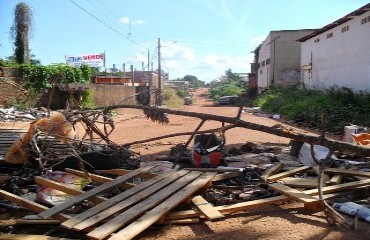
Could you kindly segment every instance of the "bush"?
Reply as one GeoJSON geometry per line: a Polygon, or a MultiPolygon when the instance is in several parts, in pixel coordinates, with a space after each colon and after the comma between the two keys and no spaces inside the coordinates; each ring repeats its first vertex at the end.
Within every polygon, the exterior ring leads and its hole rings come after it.
{"type": "Polygon", "coordinates": [[[321,128],[321,114],[326,112],[327,118],[327,127],[329,131],[337,133],[342,133],[345,125],[354,124],[364,126],[370,126],[370,94],[356,94],[348,88],[333,88],[323,91],[304,90],[295,85],[288,87],[275,87],[271,88],[257,99],[256,103],[262,110],[274,113],[278,113],[288,119],[303,123],[310,127],[317,128],[321,128]]]}
{"type": "Polygon", "coordinates": [[[94,98],[94,94],[92,89],[86,89],[86,90],[82,92],[82,100],[81,105],[82,103],[82,107],[86,108],[90,108],[91,109],[95,107],[94,98]]]}
{"type": "Polygon", "coordinates": [[[163,93],[162,91],[163,102],[166,107],[171,108],[178,108],[182,106],[183,104],[183,99],[179,97],[174,89],[168,88],[164,88],[163,93]]]}

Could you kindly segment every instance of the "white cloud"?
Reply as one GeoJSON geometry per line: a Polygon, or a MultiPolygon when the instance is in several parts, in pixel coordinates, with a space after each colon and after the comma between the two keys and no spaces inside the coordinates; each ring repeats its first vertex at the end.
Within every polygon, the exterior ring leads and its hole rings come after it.
{"type": "Polygon", "coordinates": [[[121,19],[120,17],[120,22],[124,24],[129,24],[130,23],[130,19],[126,17],[122,17],[121,19]]]}
{"type": "Polygon", "coordinates": [[[161,52],[162,58],[164,58],[170,60],[186,60],[191,61],[195,60],[195,49],[190,48],[188,47],[182,46],[174,42],[163,42],[161,45],[161,52]]]}
{"type": "Polygon", "coordinates": [[[131,23],[133,25],[141,25],[146,23],[145,21],[140,19],[138,20],[131,20],[130,18],[126,17],[122,17],[119,19],[121,23],[125,24],[129,24],[131,23]]]}

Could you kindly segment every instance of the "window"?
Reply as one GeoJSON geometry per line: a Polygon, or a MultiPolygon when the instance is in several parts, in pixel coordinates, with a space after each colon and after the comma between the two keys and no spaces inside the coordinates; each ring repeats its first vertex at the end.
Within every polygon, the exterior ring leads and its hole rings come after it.
{"type": "Polygon", "coordinates": [[[364,18],[361,20],[361,24],[364,24],[370,22],[370,16],[367,16],[369,17],[364,18]]]}
{"type": "Polygon", "coordinates": [[[343,33],[349,31],[349,26],[347,25],[348,26],[342,27],[341,32],[343,33]]]}
{"type": "Polygon", "coordinates": [[[265,66],[265,61],[262,61],[262,64],[260,65],[265,66]]]}
{"type": "Polygon", "coordinates": [[[314,43],[318,43],[320,40],[320,38],[318,38],[314,40],[314,43]]]}
{"type": "Polygon", "coordinates": [[[262,69],[260,69],[260,76],[263,72],[262,69]]]}
{"type": "Polygon", "coordinates": [[[328,35],[327,33],[327,39],[332,38],[333,37],[333,33],[329,33],[328,35]]]}
{"type": "Polygon", "coordinates": [[[267,59],[266,60],[266,65],[270,64],[270,58],[269,58],[267,59]]]}
{"type": "Polygon", "coordinates": [[[257,68],[260,68],[260,63],[258,63],[257,68]]]}

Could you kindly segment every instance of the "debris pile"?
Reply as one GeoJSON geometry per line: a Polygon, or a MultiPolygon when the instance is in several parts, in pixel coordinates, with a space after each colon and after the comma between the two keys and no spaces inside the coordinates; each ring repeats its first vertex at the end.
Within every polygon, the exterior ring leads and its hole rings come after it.
{"type": "MultiPolygon", "coordinates": [[[[186,142],[178,145],[165,158],[170,161],[152,161],[148,163],[141,161],[140,157],[128,148],[133,144],[117,145],[108,138],[114,127],[113,121],[106,113],[106,109],[102,111],[78,111],[54,115],[50,118],[42,118],[30,124],[30,129],[21,136],[18,131],[0,130],[0,140],[7,144],[8,150],[0,169],[1,176],[0,209],[6,213],[17,211],[17,219],[3,228],[1,232],[20,233],[18,224],[58,225],[64,234],[72,231],[79,238],[85,235],[89,238],[98,239],[131,239],[155,224],[197,223],[203,221],[212,221],[221,220],[233,213],[271,204],[281,204],[291,201],[299,201],[304,208],[314,212],[323,211],[329,223],[352,225],[356,228],[356,222],[339,214],[337,210],[350,214],[365,221],[369,221],[370,189],[370,164],[368,150],[362,146],[349,145],[328,140],[295,135],[291,132],[281,128],[272,130],[266,127],[251,125],[239,119],[235,121],[221,116],[191,113],[190,115],[200,117],[202,121],[186,142]],[[261,130],[291,136],[296,142],[292,142],[291,147],[265,144],[246,143],[238,148],[227,149],[224,132],[234,127],[247,127],[257,128],[261,130]],[[198,131],[207,118],[233,123],[218,129],[198,131]],[[82,139],[75,139],[73,129],[77,123],[81,124],[85,132],[82,139]],[[62,148],[61,155],[53,155],[57,150],[49,151],[54,146],[62,148]],[[307,139],[308,143],[301,142],[297,144],[296,138],[307,139]],[[194,146],[189,150],[189,144],[194,138],[194,146]],[[13,145],[8,139],[13,134],[13,145]],[[30,219],[29,213],[38,214],[30,219]],[[323,142],[323,147],[313,143],[323,142]],[[215,133],[219,133],[222,138],[217,138],[215,133]],[[350,150],[360,148],[354,153],[350,150]]],[[[177,111],[147,107],[145,111],[148,117],[161,123],[169,122],[166,113],[181,114],[177,111]]]]}

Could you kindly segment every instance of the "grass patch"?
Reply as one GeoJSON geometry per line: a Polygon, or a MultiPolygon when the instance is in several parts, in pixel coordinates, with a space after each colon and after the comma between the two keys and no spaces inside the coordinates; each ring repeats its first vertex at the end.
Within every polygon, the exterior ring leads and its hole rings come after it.
{"type": "Polygon", "coordinates": [[[363,126],[370,126],[370,93],[360,94],[356,94],[351,90],[347,88],[332,88],[324,91],[308,90],[301,89],[297,86],[293,86],[285,87],[279,86],[271,88],[256,100],[255,105],[260,106],[263,111],[280,114],[284,117],[295,122],[299,122],[309,127],[316,128],[320,128],[321,124],[321,113],[327,113],[327,125],[328,131],[335,133],[343,133],[345,125],[353,124],[363,126]]]}

